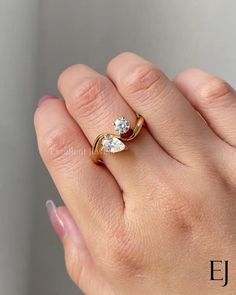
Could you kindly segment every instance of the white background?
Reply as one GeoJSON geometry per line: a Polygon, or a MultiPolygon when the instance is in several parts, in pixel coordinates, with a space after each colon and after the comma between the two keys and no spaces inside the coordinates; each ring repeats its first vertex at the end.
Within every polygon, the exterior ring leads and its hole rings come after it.
{"type": "Polygon", "coordinates": [[[57,93],[56,86],[57,77],[64,68],[74,63],[86,63],[103,73],[109,59],[120,52],[130,50],[145,56],[164,70],[172,78],[180,71],[187,67],[199,67],[223,77],[236,86],[236,39],[236,2],[232,0],[115,0],[0,0],[0,295],[69,295],[78,294],[78,290],[69,279],[65,272],[62,249],[49,224],[44,205],[46,199],[52,198],[59,204],[58,194],[40,160],[37,153],[32,123],[33,113],[39,95],[57,93]]]}

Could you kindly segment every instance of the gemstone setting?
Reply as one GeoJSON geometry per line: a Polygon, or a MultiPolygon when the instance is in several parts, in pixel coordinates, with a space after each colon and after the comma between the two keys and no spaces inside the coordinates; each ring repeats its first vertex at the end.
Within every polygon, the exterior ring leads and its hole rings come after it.
{"type": "Polygon", "coordinates": [[[123,151],[127,149],[127,146],[120,140],[116,137],[112,136],[108,134],[109,135],[105,135],[103,140],[102,143],[102,149],[104,152],[111,153],[117,153],[123,151]]]}
{"type": "Polygon", "coordinates": [[[116,132],[120,135],[127,133],[130,129],[130,122],[123,117],[119,118],[113,123],[113,126],[116,132]]]}

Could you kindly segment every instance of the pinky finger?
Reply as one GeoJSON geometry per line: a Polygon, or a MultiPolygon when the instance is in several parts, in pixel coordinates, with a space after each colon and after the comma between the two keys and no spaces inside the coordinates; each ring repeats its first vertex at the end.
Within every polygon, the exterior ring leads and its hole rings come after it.
{"type": "Polygon", "coordinates": [[[110,286],[103,278],[99,273],[96,268],[91,256],[87,248],[84,240],[74,220],[69,211],[66,207],[59,207],[58,209],[52,201],[47,201],[46,205],[50,219],[52,225],[55,231],[62,243],[64,248],[65,255],[65,259],[67,270],[71,278],[75,283],[86,295],[90,295],[97,294],[97,290],[101,291],[100,295],[115,295],[110,286]]]}

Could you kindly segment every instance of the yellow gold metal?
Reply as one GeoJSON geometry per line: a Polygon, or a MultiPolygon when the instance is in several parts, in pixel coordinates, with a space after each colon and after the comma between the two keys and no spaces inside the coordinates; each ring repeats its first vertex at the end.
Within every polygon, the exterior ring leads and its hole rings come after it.
{"type": "Polygon", "coordinates": [[[141,130],[144,124],[144,119],[140,114],[136,114],[137,118],[136,126],[132,129],[132,133],[127,137],[122,137],[122,135],[111,134],[105,133],[98,135],[93,144],[92,149],[92,153],[91,157],[95,164],[103,164],[102,155],[102,142],[105,137],[108,136],[119,139],[120,141],[124,141],[127,142],[133,140],[137,137],[141,130]]]}

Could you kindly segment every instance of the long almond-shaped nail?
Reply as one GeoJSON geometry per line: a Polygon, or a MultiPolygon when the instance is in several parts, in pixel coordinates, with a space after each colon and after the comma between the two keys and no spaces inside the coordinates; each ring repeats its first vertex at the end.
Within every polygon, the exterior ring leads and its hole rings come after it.
{"type": "Polygon", "coordinates": [[[39,99],[38,104],[38,108],[40,106],[46,101],[50,99],[58,99],[58,97],[51,95],[46,95],[44,96],[43,96],[39,99]]]}
{"type": "Polygon", "coordinates": [[[66,228],[64,223],[62,219],[58,213],[58,209],[57,208],[52,200],[48,200],[46,203],[46,207],[48,212],[51,223],[54,230],[61,241],[63,242],[66,236],[66,228]]]}
{"type": "Polygon", "coordinates": [[[84,246],[84,241],[81,233],[75,221],[71,215],[69,211],[66,207],[61,207],[57,208],[57,213],[60,218],[63,222],[69,237],[73,240],[73,244],[74,243],[81,248],[82,247],[84,246]]]}

